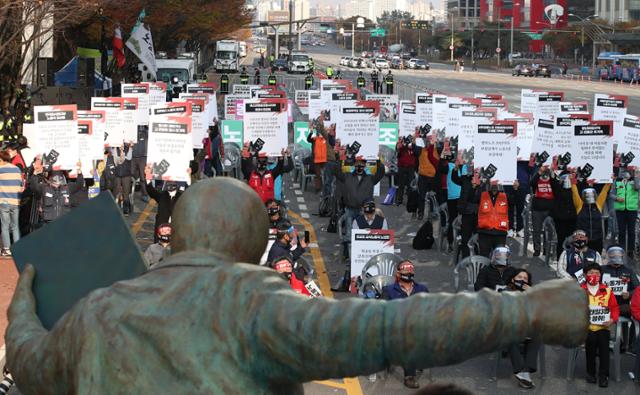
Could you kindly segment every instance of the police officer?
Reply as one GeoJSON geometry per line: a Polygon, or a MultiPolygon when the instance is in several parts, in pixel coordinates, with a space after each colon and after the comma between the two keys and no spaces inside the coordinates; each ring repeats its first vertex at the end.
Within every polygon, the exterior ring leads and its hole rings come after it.
{"type": "Polygon", "coordinates": [[[333,78],[334,72],[333,68],[330,66],[329,65],[326,69],[326,74],[329,79],[331,79],[333,78]]]}
{"type": "Polygon", "coordinates": [[[305,77],[305,90],[307,90],[311,89],[314,82],[314,79],[312,75],[310,74],[305,77]]]}
{"type": "Polygon", "coordinates": [[[261,85],[261,77],[259,68],[255,68],[254,79],[254,84],[257,85],[261,85]]]}
{"type": "Polygon", "coordinates": [[[379,93],[380,85],[378,70],[374,68],[374,69],[371,74],[371,79],[373,86],[373,92],[375,93],[379,93]]]}
{"type": "Polygon", "coordinates": [[[338,69],[335,74],[335,79],[338,80],[342,78],[341,73],[340,69],[339,71],[338,69]]]}
{"type": "Polygon", "coordinates": [[[270,74],[268,77],[268,85],[271,86],[276,86],[277,82],[277,80],[276,76],[273,71],[273,69],[272,69],[270,74]]]}
{"type": "Polygon", "coordinates": [[[359,71],[359,74],[357,78],[357,85],[358,89],[362,89],[365,87],[366,81],[363,75],[363,71],[359,71]]]}
{"type": "Polygon", "coordinates": [[[393,76],[391,70],[389,70],[387,75],[386,76],[385,75],[384,82],[386,86],[386,94],[393,94],[393,84],[394,84],[393,80],[393,76]]]}
{"type": "Polygon", "coordinates": [[[314,70],[315,68],[315,66],[314,62],[312,58],[309,58],[309,62],[308,60],[309,66],[309,70],[311,74],[314,70]]]}
{"type": "Polygon", "coordinates": [[[243,85],[248,85],[249,81],[249,76],[247,73],[246,67],[244,67],[242,68],[242,72],[240,75],[240,84],[243,85]]]}
{"type": "Polygon", "coordinates": [[[228,94],[229,92],[229,76],[225,73],[226,74],[222,74],[220,81],[221,88],[221,92],[224,94],[228,94]]]}
{"type": "Polygon", "coordinates": [[[41,176],[43,172],[43,167],[41,163],[36,163],[34,166],[34,173],[30,180],[30,187],[37,195],[40,198],[42,210],[42,218],[43,222],[48,223],[53,221],[65,214],[71,209],[70,200],[70,196],[80,190],[84,185],[84,179],[79,165],[78,168],[78,177],[74,183],[67,184],[64,175],[59,171],[50,172],[48,180],[41,176]]]}

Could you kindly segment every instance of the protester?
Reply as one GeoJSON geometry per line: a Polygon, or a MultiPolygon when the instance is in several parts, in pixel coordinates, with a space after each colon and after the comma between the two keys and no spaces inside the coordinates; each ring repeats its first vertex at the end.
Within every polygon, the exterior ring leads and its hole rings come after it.
{"type": "Polygon", "coordinates": [[[448,217],[447,230],[447,237],[448,247],[447,252],[451,252],[454,240],[453,239],[453,222],[458,215],[458,207],[461,194],[461,188],[459,184],[453,182],[453,172],[466,174],[467,170],[467,165],[460,166],[456,164],[455,157],[451,151],[447,144],[443,150],[441,159],[440,172],[444,177],[443,185],[446,185],[446,200],[448,217]]]}
{"type": "Polygon", "coordinates": [[[272,265],[273,269],[284,277],[284,279],[290,283],[291,287],[295,292],[305,296],[311,297],[310,293],[305,286],[304,281],[300,280],[293,272],[293,268],[294,264],[288,256],[282,256],[274,259],[272,265]]]}
{"type": "Polygon", "coordinates": [[[283,223],[287,219],[282,218],[281,213],[281,207],[279,201],[272,199],[270,199],[265,202],[265,206],[269,217],[270,227],[271,229],[275,229],[279,227],[279,225],[283,223]]]}
{"type": "Polygon", "coordinates": [[[266,154],[255,151],[250,152],[249,144],[245,144],[242,154],[242,169],[244,177],[248,180],[249,186],[259,195],[263,202],[275,198],[275,180],[282,174],[290,172],[293,168],[293,164],[289,155],[289,151],[283,149],[275,167],[271,170],[267,170],[268,164],[268,158],[266,154]],[[255,157],[255,165],[252,158],[252,157],[255,157]]]}
{"type": "MultiPolygon", "coordinates": [[[[640,292],[634,292],[633,296],[630,303],[630,308],[632,317],[638,322],[640,322],[640,292]]],[[[633,373],[637,384],[640,384],[640,336],[637,336],[634,348],[636,354],[634,371],[633,373]]]]}
{"type": "Polygon", "coordinates": [[[304,253],[307,246],[304,240],[297,238],[297,246],[292,250],[292,243],[296,237],[296,231],[293,225],[288,221],[284,221],[279,224],[277,229],[276,240],[272,246],[268,253],[267,261],[272,262],[277,258],[284,257],[290,258],[292,262],[296,262],[304,253]]]}
{"type": "Polygon", "coordinates": [[[639,285],[638,278],[632,268],[626,264],[625,249],[619,245],[612,245],[607,248],[606,255],[606,265],[602,267],[603,271],[603,275],[609,275],[612,280],[619,280],[626,285],[626,290],[615,296],[620,311],[620,315],[627,318],[631,316],[630,300],[633,295],[634,291],[639,285]]]}
{"type": "Polygon", "coordinates": [[[141,200],[145,203],[149,201],[149,196],[144,185],[146,182],[144,169],[145,169],[147,162],[148,134],[148,126],[139,126],[137,133],[137,142],[132,145],[131,149],[132,153],[131,166],[133,179],[139,179],[140,187],[141,200]]]}
{"type": "Polygon", "coordinates": [[[319,118],[315,121],[310,122],[309,127],[310,132],[307,137],[307,141],[312,145],[313,166],[315,175],[314,179],[315,183],[315,191],[317,193],[323,190],[323,176],[325,167],[329,161],[335,161],[335,152],[334,148],[335,144],[335,128],[330,132],[327,131],[324,126],[324,116],[321,114],[319,118]]]}
{"type": "Polygon", "coordinates": [[[630,170],[626,168],[621,168],[619,178],[613,178],[613,186],[610,192],[610,197],[614,203],[614,208],[617,222],[618,236],[618,241],[623,248],[625,248],[630,257],[633,257],[633,252],[635,248],[635,228],[638,215],[638,192],[640,189],[640,179],[635,177],[635,170],[633,175],[630,170]]]}
{"type": "Polygon", "coordinates": [[[603,247],[602,212],[611,184],[605,184],[598,195],[595,189],[591,187],[585,188],[580,195],[576,186],[575,173],[572,176],[572,192],[573,200],[577,215],[576,227],[585,231],[589,240],[589,247],[600,253],[603,247]]]}
{"type": "Polygon", "coordinates": [[[470,255],[468,242],[477,228],[478,210],[479,204],[474,201],[477,188],[480,186],[479,178],[474,177],[474,172],[472,167],[468,166],[466,174],[460,174],[460,166],[456,165],[457,171],[452,171],[451,178],[452,183],[460,186],[460,196],[458,200],[458,205],[457,210],[461,217],[460,241],[461,255],[461,259],[470,255]]]}
{"type": "Polygon", "coordinates": [[[584,275],[584,269],[588,264],[593,263],[601,264],[601,257],[598,251],[589,248],[587,235],[585,231],[578,229],[573,233],[571,247],[567,250],[562,252],[558,261],[558,276],[561,278],[572,278],[576,279],[576,273],[581,271],[584,275]]]}
{"type": "MultiPolygon", "coordinates": [[[[395,282],[382,288],[382,299],[389,300],[403,299],[419,293],[429,293],[428,289],[425,285],[415,282],[414,278],[415,274],[415,268],[413,263],[409,260],[405,260],[399,263],[395,275],[395,282]]],[[[419,388],[419,383],[416,376],[416,368],[413,366],[404,366],[404,383],[405,387],[414,389],[419,388]]]]}
{"type": "Polygon", "coordinates": [[[112,152],[115,164],[115,197],[122,205],[123,215],[128,216],[132,211],[132,207],[130,199],[130,195],[132,190],[132,173],[131,169],[132,155],[132,150],[129,144],[125,143],[124,145],[118,148],[113,148],[112,152]]]}
{"type": "Polygon", "coordinates": [[[395,205],[402,205],[403,203],[405,191],[409,196],[410,184],[415,178],[416,158],[413,147],[413,137],[409,135],[398,139],[396,146],[398,173],[397,177],[398,183],[395,200],[395,205]]]}
{"type": "Polygon", "coordinates": [[[156,230],[156,235],[158,240],[156,243],[149,245],[144,254],[146,260],[149,268],[151,268],[158,263],[171,254],[171,250],[170,246],[172,229],[170,224],[164,223],[159,226],[156,230]]]}
{"type": "Polygon", "coordinates": [[[0,151],[0,213],[2,244],[2,248],[0,252],[0,256],[10,256],[11,237],[14,243],[20,239],[19,220],[19,215],[21,194],[24,190],[24,184],[22,176],[22,171],[16,166],[11,163],[11,155],[6,151],[0,151]]]}
{"type": "Polygon", "coordinates": [[[554,197],[552,184],[556,181],[552,179],[555,175],[547,166],[541,166],[531,179],[530,184],[533,190],[531,210],[533,229],[533,235],[534,257],[540,256],[541,252],[542,226],[544,221],[550,214],[554,205],[554,197]]]}
{"type": "Polygon", "coordinates": [[[439,154],[431,139],[426,136],[421,136],[419,132],[415,132],[416,143],[420,137],[423,143],[423,147],[418,146],[418,144],[413,144],[415,157],[418,158],[418,182],[417,182],[419,197],[419,203],[417,216],[418,220],[422,220],[424,216],[425,204],[425,199],[427,192],[435,192],[438,185],[437,178],[437,174],[439,159],[439,154]]]}
{"type": "Polygon", "coordinates": [[[510,265],[511,251],[509,247],[505,246],[498,246],[491,253],[490,264],[481,268],[479,272],[474,285],[474,289],[477,291],[486,288],[493,290],[500,290],[505,288],[510,280],[515,276],[516,271],[517,270],[510,265]]]}
{"type": "Polygon", "coordinates": [[[362,211],[363,213],[355,217],[352,223],[352,229],[381,229],[388,230],[387,219],[376,213],[376,207],[375,203],[373,199],[369,199],[364,202],[362,211]]]}
{"type": "Polygon", "coordinates": [[[30,187],[37,195],[41,200],[41,208],[42,212],[41,216],[43,223],[48,223],[53,221],[65,214],[71,209],[70,202],[70,194],[74,193],[84,185],[84,179],[82,173],[80,164],[78,164],[77,172],[78,176],[75,182],[67,184],[65,177],[60,171],[54,171],[50,172],[48,178],[44,178],[44,170],[40,160],[36,160],[32,177],[29,181],[30,187]]]}
{"type": "Polygon", "coordinates": [[[214,175],[219,176],[223,175],[223,168],[222,163],[224,159],[224,143],[220,134],[218,122],[208,128],[208,136],[203,141],[203,149],[205,153],[204,160],[204,174],[209,177],[213,177],[214,175]]]}
{"type": "MultiPolygon", "coordinates": [[[[479,254],[488,257],[491,252],[498,246],[506,244],[507,235],[509,228],[508,208],[513,204],[513,195],[500,191],[500,186],[495,182],[485,182],[485,188],[479,187],[475,189],[474,203],[478,203],[478,217],[477,230],[478,236],[479,254]]],[[[518,181],[516,179],[513,185],[514,190],[518,190],[518,181]]]]}
{"type": "MultiPolygon", "coordinates": [[[[150,182],[145,184],[148,194],[158,205],[155,220],[154,229],[158,229],[159,226],[164,223],[170,223],[172,213],[175,206],[182,193],[178,188],[177,183],[170,181],[164,183],[164,189],[162,190],[157,188],[150,182]]],[[[149,164],[145,169],[146,180],[152,180],[152,169],[149,164]]],[[[158,242],[158,237],[156,233],[154,236],[154,242],[158,242]]]]}
{"type": "Polygon", "coordinates": [[[565,172],[564,174],[561,174],[557,181],[551,183],[554,199],[551,214],[554,221],[555,229],[557,237],[557,246],[556,257],[559,258],[564,250],[563,243],[576,230],[576,220],[577,216],[572,196],[570,174],[565,172]]]}
{"type": "Polygon", "coordinates": [[[603,271],[599,264],[592,263],[585,267],[586,283],[582,285],[588,295],[590,311],[590,316],[593,316],[593,309],[605,307],[605,311],[608,311],[609,317],[606,321],[594,323],[592,317],[585,345],[586,355],[587,378],[586,379],[588,383],[598,383],[600,387],[608,387],[610,353],[609,352],[609,342],[610,334],[609,327],[618,321],[619,313],[619,308],[611,289],[602,283],[602,277],[603,271]],[[596,356],[599,358],[598,377],[596,381],[596,356]]]}

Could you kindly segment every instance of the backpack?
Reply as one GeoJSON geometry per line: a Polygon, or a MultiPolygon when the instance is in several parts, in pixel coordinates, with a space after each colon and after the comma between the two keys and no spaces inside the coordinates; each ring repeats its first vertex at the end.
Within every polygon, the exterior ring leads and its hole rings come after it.
{"type": "Polygon", "coordinates": [[[417,233],[413,240],[412,245],[413,249],[418,250],[431,249],[434,243],[433,230],[433,226],[430,221],[426,221],[420,228],[417,233]]]}
{"type": "Polygon", "coordinates": [[[416,212],[418,208],[419,204],[419,195],[417,190],[412,188],[408,191],[407,202],[406,208],[407,212],[412,213],[416,212]]]}

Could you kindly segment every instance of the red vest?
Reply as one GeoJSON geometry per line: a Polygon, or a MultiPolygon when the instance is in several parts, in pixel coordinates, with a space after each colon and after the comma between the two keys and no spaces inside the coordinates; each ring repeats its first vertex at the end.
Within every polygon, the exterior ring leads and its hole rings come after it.
{"type": "Polygon", "coordinates": [[[270,199],[274,199],[274,179],[270,171],[266,171],[262,178],[256,171],[252,171],[248,184],[255,192],[259,195],[263,202],[265,202],[270,199]]]}
{"type": "Polygon", "coordinates": [[[551,183],[549,180],[544,180],[540,179],[537,184],[535,195],[536,198],[541,199],[551,200],[554,198],[552,190],[551,183]]]}
{"type": "Polygon", "coordinates": [[[503,192],[498,193],[494,206],[488,192],[484,191],[481,195],[478,216],[478,229],[495,230],[507,232],[509,228],[508,209],[508,202],[506,194],[503,192]]]}
{"type": "Polygon", "coordinates": [[[320,136],[316,136],[313,146],[313,153],[314,163],[327,163],[327,142],[323,137],[319,135],[320,136]]]}

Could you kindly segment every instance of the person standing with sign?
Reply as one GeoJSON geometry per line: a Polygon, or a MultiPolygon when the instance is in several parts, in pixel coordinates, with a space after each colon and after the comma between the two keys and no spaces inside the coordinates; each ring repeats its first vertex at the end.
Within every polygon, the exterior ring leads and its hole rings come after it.
{"type": "Polygon", "coordinates": [[[313,76],[310,74],[306,76],[304,81],[305,83],[305,90],[309,90],[312,88],[314,81],[314,80],[313,76]]]}
{"type": "MultiPolygon", "coordinates": [[[[422,138],[423,146],[421,147],[417,144],[413,144],[414,153],[418,161],[418,179],[417,183],[419,196],[419,203],[417,213],[418,220],[422,220],[424,216],[425,204],[425,197],[428,191],[436,191],[437,187],[437,173],[439,162],[439,155],[438,151],[430,138],[424,134],[420,134],[420,132],[416,132],[415,138],[417,143],[419,138],[422,138]]],[[[431,210],[437,210],[433,206],[431,210]]]]}
{"type": "Polygon", "coordinates": [[[606,266],[603,266],[603,280],[612,290],[620,309],[620,313],[623,317],[630,318],[631,313],[630,308],[630,300],[633,293],[638,284],[638,280],[633,270],[626,264],[625,251],[620,245],[612,245],[608,247],[606,254],[606,266]]]}
{"type": "Polygon", "coordinates": [[[630,257],[633,257],[633,252],[635,249],[635,227],[638,214],[638,201],[640,186],[640,180],[626,168],[620,168],[619,177],[613,179],[614,185],[611,189],[610,196],[614,202],[614,207],[618,228],[618,240],[622,247],[625,248],[630,257]]]}
{"type": "Polygon", "coordinates": [[[570,248],[562,252],[558,260],[558,276],[561,278],[572,278],[577,279],[580,283],[584,282],[584,269],[588,264],[593,263],[601,264],[601,257],[598,251],[588,248],[588,236],[584,230],[578,229],[572,234],[572,243],[570,248]]]}
{"type": "Polygon", "coordinates": [[[270,199],[275,199],[275,180],[282,174],[290,172],[293,168],[292,162],[289,156],[288,150],[282,150],[282,157],[279,158],[275,167],[271,170],[267,170],[268,162],[268,156],[264,153],[254,152],[253,154],[256,158],[256,162],[255,167],[249,149],[248,142],[242,152],[242,169],[244,177],[248,180],[248,185],[259,195],[263,202],[265,202],[270,199]]]}
{"type": "Polygon", "coordinates": [[[599,264],[593,263],[585,267],[586,279],[586,283],[581,286],[588,295],[590,325],[585,345],[586,357],[587,382],[593,384],[598,383],[600,387],[608,387],[609,368],[609,364],[610,355],[609,350],[610,326],[618,321],[619,315],[619,307],[611,289],[601,282],[603,271],[599,264]],[[596,354],[599,358],[598,380],[596,380],[596,354]]]}
{"type": "Polygon", "coordinates": [[[357,87],[358,89],[362,89],[365,87],[366,83],[366,81],[363,75],[363,72],[361,71],[360,70],[356,81],[357,87]]]}
{"type": "Polygon", "coordinates": [[[393,89],[394,82],[394,79],[391,70],[389,70],[387,75],[385,76],[384,81],[384,82],[386,86],[386,94],[393,94],[394,87],[393,89]]]}
{"type": "Polygon", "coordinates": [[[255,68],[254,79],[254,85],[261,85],[261,77],[259,68],[255,68]]]}
{"type": "Polygon", "coordinates": [[[556,182],[554,173],[547,166],[543,166],[539,168],[537,173],[531,178],[530,185],[533,190],[533,194],[531,210],[533,226],[533,241],[534,249],[533,256],[538,257],[541,253],[541,239],[543,222],[550,214],[555,203],[552,185],[556,182]]]}
{"type": "Polygon", "coordinates": [[[240,84],[243,85],[248,85],[249,81],[249,76],[247,72],[246,66],[243,66],[242,71],[240,75],[240,84]]]}
{"type": "Polygon", "coordinates": [[[306,139],[312,146],[312,153],[315,177],[314,176],[315,190],[317,193],[323,190],[323,175],[326,164],[330,161],[335,161],[335,153],[334,149],[335,143],[335,135],[328,133],[324,126],[324,117],[321,113],[320,117],[309,123],[310,132],[306,139]]]}
{"type": "Polygon", "coordinates": [[[379,93],[380,86],[379,75],[378,70],[374,68],[371,74],[371,79],[373,87],[373,93],[379,93]]]}

